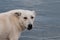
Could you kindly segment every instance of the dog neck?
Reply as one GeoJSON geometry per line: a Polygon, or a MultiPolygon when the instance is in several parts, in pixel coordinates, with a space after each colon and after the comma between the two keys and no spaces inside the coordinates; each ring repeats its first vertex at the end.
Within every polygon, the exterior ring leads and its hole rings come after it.
{"type": "Polygon", "coordinates": [[[18,31],[22,31],[25,30],[25,26],[24,28],[23,24],[20,23],[18,18],[14,16],[11,16],[10,19],[11,24],[14,25],[16,26],[14,27],[16,27],[18,31]]]}

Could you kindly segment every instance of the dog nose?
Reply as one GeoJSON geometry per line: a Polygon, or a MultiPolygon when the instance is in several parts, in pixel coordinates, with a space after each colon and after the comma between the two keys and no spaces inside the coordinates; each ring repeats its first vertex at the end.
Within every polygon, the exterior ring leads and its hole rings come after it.
{"type": "Polygon", "coordinates": [[[32,24],[28,24],[28,28],[26,29],[31,30],[32,28],[32,24]]]}
{"type": "Polygon", "coordinates": [[[28,27],[32,27],[32,24],[29,24],[28,27]]]}

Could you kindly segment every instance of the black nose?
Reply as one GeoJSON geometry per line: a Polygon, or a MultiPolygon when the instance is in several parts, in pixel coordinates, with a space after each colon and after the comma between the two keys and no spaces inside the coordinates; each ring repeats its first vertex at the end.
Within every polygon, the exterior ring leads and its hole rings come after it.
{"type": "Polygon", "coordinates": [[[32,24],[28,24],[28,28],[26,29],[31,30],[32,28],[32,24]]]}

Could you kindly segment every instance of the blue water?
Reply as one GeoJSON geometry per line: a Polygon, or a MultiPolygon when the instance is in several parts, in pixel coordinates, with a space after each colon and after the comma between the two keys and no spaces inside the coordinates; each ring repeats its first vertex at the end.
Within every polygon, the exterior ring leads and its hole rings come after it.
{"type": "Polygon", "coordinates": [[[36,17],[34,25],[35,27],[30,31],[26,30],[28,31],[23,32],[19,40],[60,40],[60,0],[0,0],[0,12],[4,12],[7,11],[14,9],[22,9],[35,10],[37,14],[36,13],[36,17]]]}

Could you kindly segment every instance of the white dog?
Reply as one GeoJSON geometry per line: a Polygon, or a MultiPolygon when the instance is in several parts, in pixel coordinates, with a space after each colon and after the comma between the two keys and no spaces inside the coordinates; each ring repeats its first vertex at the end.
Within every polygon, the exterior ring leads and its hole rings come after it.
{"type": "Polygon", "coordinates": [[[7,12],[1,13],[0,14],[0,40],[18,40],[19,36],[19,33],[20,35],[22,31],[26,29],[31,30],[32,28],[35,17],[35,12],[33,11],[27,10],[15,9],[17,10],[12,10],[7,12]]]}

